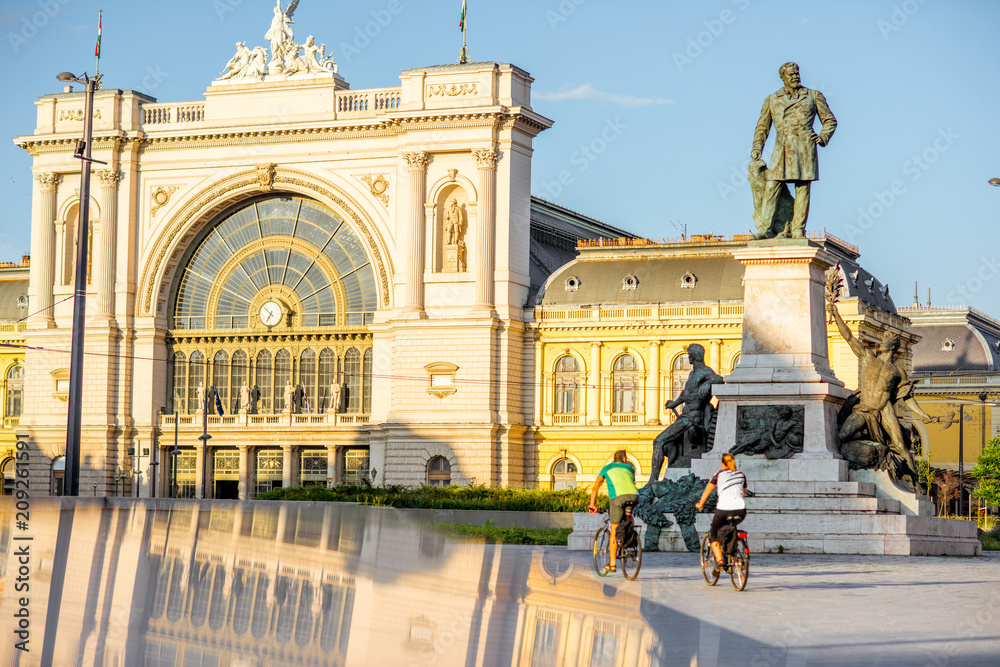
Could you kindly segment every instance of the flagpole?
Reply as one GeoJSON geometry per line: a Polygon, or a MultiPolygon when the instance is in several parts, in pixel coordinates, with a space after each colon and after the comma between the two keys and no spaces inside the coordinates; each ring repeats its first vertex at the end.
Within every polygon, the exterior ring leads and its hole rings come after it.
{"type": "Polygon", "coordinates": [[[99,25],[97,45],[95,49],[96,64],[95,67],[95,77],[98,81],[98,88],[101,87],[98,76],[99,76],[99,69],[100,53],[102,30],[102,9],[99,9],[99,25]]]}
{"type": "Polygon", "coordinates": [[[460,23],[462,30],[463,42],[458,61],[459,64],[466,64],[469,62],[469,58],[466,43],[467,21],[466,17],[467,9],[466,0],[463,0],[461,23],[460,23]]]}

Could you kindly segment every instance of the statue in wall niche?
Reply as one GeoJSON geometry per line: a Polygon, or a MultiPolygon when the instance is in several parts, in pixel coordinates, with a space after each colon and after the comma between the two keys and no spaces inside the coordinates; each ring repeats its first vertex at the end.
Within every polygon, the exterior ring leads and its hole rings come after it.
{"type": "Polygon", "coordinates": [[[689,467],[691,459],[700,457],[711,445],[716,413],[710,402],[712,395],[712,385],[724,383],[724,379],[704,363],[704,347],[698,344],[690,344],[687,349],[689,360],[693,367],[688,378],[684,389],[678,397],[666,403],[665,408],[673,411],[677,415],[676,406],[684,406],[677,419],[654,439],[650,482],[657,482],[665,459],[670,467],[689,467]]]}
{"type": "Polygon", "coordinates": [[[283,410],[287,413],[292,411],[294,393],[294,389],[290,381],[288,381],[284,389],[283,396],[283,403],[284,407],[283,410]]]}
{"type": "Polygon", "coordinates": [[[446,243],[449,245],[456,245],[462,240],[464,224],[463,219],[463,212],[456,198],[452,198],[450,203],[444,214],[444,229],[447,235],[447,239],[446,243]]]}
{"type": "Polygon", "coordinates": [[[897,404],[905,405],[926,424],[941,421],[924,412],[914,398],[915,383],[908,380],[906,373],[894,360],[900,345],[899,337],[887,330],[876,351],[869,350],[852,333],[840,315],[836,305],[836,296],[839,291],[839,277],[828,283],[826,296],[828,312],[835,322],[840,333],[860,361],[859,387],[841,408],[838,420],[839,427],[840,452],[853,468],[873,468],[885,470],[896,480],[906,479],[916,493],[923,493],[912,451],[913,443],[909,428],[905,429],[896,412],[897,404]]]}
{"type": "MultiPolygon", "coordinates": [[[[708,481],[689,474],[675,481],[665,480],[648,483],[638,490],[638,501],[632,512],[646,524],[646,531],[642,547],[643,551],[657,551],[660,533],[663,528],[668,528],[674,523],[666,517],[666,513],[673,513],[681,531],[687,549],[692,552],[699,552],[700,543],[695,524],[695,518],[698,511],[696,506],[708,481]]],[[[717,491],[712,491],[701,512],[714,512],[717,501],[717,491]]]]}
{"type": "Polygon", "coordinates": [[[795,454],[803,452],[804,442],[804,406],[780,406],[739,406],[737,410],[737,421],[736,444],[730,450],[731,454],[762,455],[771,460],[791,457],[795,454]]]}
{"type": "Polygon", "coordinates": [[[239,402],[239,410],[244,413],[248,411],[250,404],[250,389],[247,383],[244,383],[240,389],[239,402]]]}
{"type": "Polygon", "coordinates": [[[206,395],[206,389],[203,382],[200,383],[196,390],[197,402],[196,410],[200,412],[205,409],[206,395]]]}
{"type": "Polygon", "coordinates": [[[779,75],[784,83],[783,87],[766,98],[754,132],[750,168],[750,181],[754,196],[754,220],[757,230],[754,238],[763,239],[777,237],[803,238],[808,215],[811,182],[818,179],[817,146],[826,146],[837,127],[837,122],[821,92],[801,86],[798,64],[788,62],[779,67],[779,75]],[[773,123],[776,135],[769,169],[761,159],[761,153],[773,123]],[[793,184],[795,191],[790,220],[774,220],[784,198],[783,218],[787,215],[788,195],[785,183],[793,184]],[[820,133],[816,133],[813,126],[818,115],[821,125],[820,133]]]}

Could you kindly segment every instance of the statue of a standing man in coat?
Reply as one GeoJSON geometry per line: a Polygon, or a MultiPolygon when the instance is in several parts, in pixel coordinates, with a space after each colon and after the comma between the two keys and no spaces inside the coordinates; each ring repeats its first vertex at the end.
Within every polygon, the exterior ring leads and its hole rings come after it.
{"type": "Polygon", "coordinates": [[[787,182],[793,183],[795,191],[793,215],[788,236],[795,238],[803,238],[808,214],[811,181],[818,180],[817,145],[826,146],[838,125],[822,93],[801,86],[798,65],[789,61],[778,69],[785,86],[766,98],[755,130],[751,155],[753,161],[759,160],[771,126],[775,126],[776,136],[770,166],[766,171],[763,196],[759,208],[753,213],[757,229],[756,238],[768,238],[775,235],[771,227],[779,197],[787,182]],[[817,115],[822,125],[818,135],[814,130],[813,125],[817,115]]]}

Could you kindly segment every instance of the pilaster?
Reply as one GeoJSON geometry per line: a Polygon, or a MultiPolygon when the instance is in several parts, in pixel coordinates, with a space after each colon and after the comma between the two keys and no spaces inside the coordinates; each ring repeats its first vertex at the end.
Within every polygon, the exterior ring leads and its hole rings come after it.
{"type": "Polygon", "coordinates": [[[95,259],[96,277],[94,281],[97,293],[97,307],[96,316],[101,317],[113,317],[115,270],[115,250],[118,186],[121,179],[121,172],[115,168],[95,172],[101,182],[101,229],[98,238],[98,251],[95,259]]]}
{"type": "Polygon", "coordinates": [[[479,192],[478,219],[475,282],[475,307],[482,310],[493,311],[495,291],[496,196],[496,172],[499,152],[493,148],[473,150],[479,172],[479,192]]]}
{"type": "Polygon", "coordinates": [[[423,285],[425,250],[424,246],[425,226],[426,175],[429,157],[427,152],[408,152],[401,155],[408,165],[409,187],[409,197],[407,203],[405,256],[406,280],[400,313],[402,317],[415,318],[423,318],[423,285]]]}
{"type": "Polygon", "coordinates": [[[34,237],[35,242],[31,255],[30,281],[35,293],[31,296],[32,324],[43,328],[51,326],[53,320],[52,316],[54,273],[54,244],[56,197],[60,175],[55,173],[47,172],[34,175],[39,184],[40,196],[38,213],[34,228],[38,230],[34,237]]]}

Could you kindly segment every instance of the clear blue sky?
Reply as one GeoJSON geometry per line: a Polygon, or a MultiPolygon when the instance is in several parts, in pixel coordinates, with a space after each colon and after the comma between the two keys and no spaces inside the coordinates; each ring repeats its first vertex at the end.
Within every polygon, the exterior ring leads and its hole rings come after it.
{"type": "MultiPolygon", "coordinates": [[[[535,77],[533,108],[557,123],[537,139],[533,165],[533,193],[647,237],[675,236],[684,224],[690,233],[742,234],[750,229],[752,204],[745,174],[754,126],[765,96],[781,86],[776,68],[789,59],[800,63],[803,85],[823,91],[840,124],[829,146],[820,150],[820,181],[813,186],[810,229],[825,229],[860,246],[863,265],[888,284],[898,306],[910,304],[916,279],[923,303],[930,286],[934,305],[969,304],[1000,318],[1000,252],[997,241],[1000,189],[986,183],[1000,174],[1000,3],[993,0],[740,0],[611,2],[607,0],[469,0],[469,42],[471,59],[512,62],[535,77]]],[[[263,45],[273,5],[266,0],[180,0],[158,3],[117,0],[5,0],[0,11],[0,31],[7,75],[0,121],[9,138],[33,131],[35,98],[62,90],[54,75],[63,70],[92,72],[98,6],[104,8],[103,71],[106,86],[140,90],[164,101],[196,100],[224,67],[237,41],[263,45]]],[[[333,50],[341,72],[353,88],[396,86],[402,69],[453,62],[458,54],[460,0],[302,0],[293,20],[300,42],[310,33],[333,50]]],[[[0,143],[0,192],[6,205],[0,232],[0,259],[14,259],[29,248],[31,180],[29,156],[7,141],[0,143]]]]}

